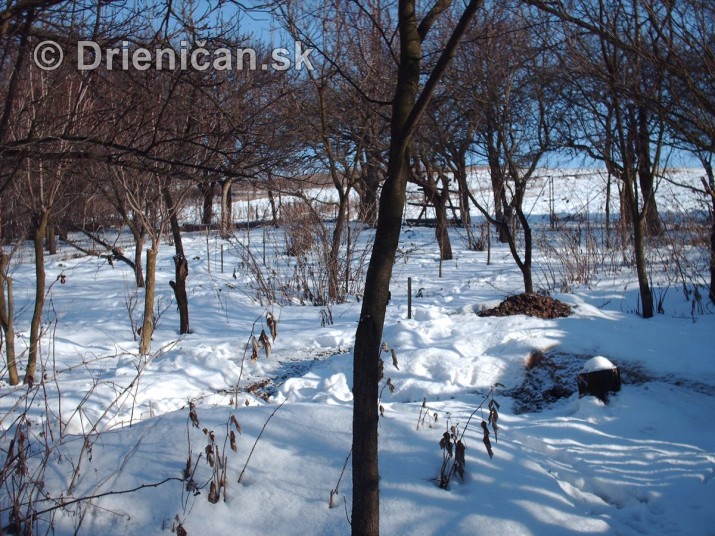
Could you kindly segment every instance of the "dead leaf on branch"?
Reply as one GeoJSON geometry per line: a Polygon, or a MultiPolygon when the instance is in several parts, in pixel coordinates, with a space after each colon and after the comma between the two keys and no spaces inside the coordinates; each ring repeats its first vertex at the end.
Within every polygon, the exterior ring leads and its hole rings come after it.
{"type": "Polygon", "coordinates": [[[493,457],[493,452],[491,447],[491,443],[489,437],[489,432],[486,420],[480,423],[484,433],[483,438],[483,442],[486,448],[488,454],[491,460],[493,457]]]}
{"type": "Polygon", "coordinates": [[[464,479],[464,473],[466,465],[465,455],[466,447],[462,441],[458,440],[456,444],[455,453],[455,470],[462,480],[464,479]]]}
{"type": "Polygon", "coordinates": [[[272,339],[274,342],[277,336],[277,321],[274,316],[270,313],[267,313],[266,317],[266,321],[270,331],[271,333],[272,339]]]}
{"type": "Polygon", "coordinates": [[[212,445],[207,445],[205,448],[205,452],[207,460],[209,466],[213,468],[215,463],[213,447],[212,445]]]}
{"type": "Polygon", "coordinates": [[[190,410],[189,415],[190,419],[194,426],[194,427],[199,428],[199,421],[195,407],[195,404],[192,402],[189,403],[190,410]]]}
{"type": "Polygon", "coordinates": [[[259,341],[262,345],[264,349],[266,357],[267,359],[270,355],[271,351],[271,343],[265,331],[266,330],[262,330],[260,335],[259,337],[259,341]]]}
{"type": "Polygon", "coordinates": [[[231,423],[235,426],[236,430],[240,435],[241,431],[241,427],[235,416],[236,415],[231,415],[230,419],[230,423],[231,423]]]}
{"type": "Polygon", "coordinates": [[[255,362],[258,358],[259,349],[260,347],[257,339],[254,335],[252,338],[252,352],[251,359],[250,357],[251,362],[255,362]]]}
{"type": "Polygon", "coordinates": [[[215,482],[212,481],[210,485],[210,489],[208,497],[208,501],[215,504],[219,501],[219,497],[220,495],[215,482]]]}
{"type": "Polygon", "coordinates": [[[499,428],[497,424],[499,416],[497,410],[499,408],[499,404],[496,401],[492,400],[489,403],[489,414],[488,421],[490,425],[491,425],[495,435],[495,443],[498,442],[498,430],[499,428]]]}
{"type": "Polygon", "coordinates": [[[178,521],[178,514],[177,517],[177,523],[178,523],[175,528],[175,533],[179,536],[188,536],[188,532],[184,529],[183,525],[179,522],[178,521]]]}
{"type": "Polygon", "coordinates": [[[450,459],[453,455],[453,447],[450,433],[444,432],[443,436],[439,444],[441,449],[446,450],[448,456],[450,459]]]}

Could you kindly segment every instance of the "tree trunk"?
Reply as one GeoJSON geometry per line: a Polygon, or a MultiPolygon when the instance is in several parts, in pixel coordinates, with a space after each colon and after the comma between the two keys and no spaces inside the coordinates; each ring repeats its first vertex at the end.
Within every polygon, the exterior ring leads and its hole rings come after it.
{"type": "Polygon", "coordinates": [[[467,235],[467,241],[469,249],[476,249],[476,244],[474,237],[472,227],[472,221],[470,212],[469,191],[465,153],[461,151],[459,155],[455,160],[455,178],[458,186],[459,196],[459,205],[462,224],[467,235]]]}
{"type": "Polygon", "coordinates": [[[49,255],[53,255],[57,254],[57,245],[55,228],[52,224],[48,222],[46,229],[46,247],[49,255]]]}
{"type": "Polygon", "coordinates": [[[360,198],[360,203],[358,213],[360,220],[364,223],[373,226],[376,224],[378,213],[378,201],[377,194],[380,182],[380,172],[378,163],[376,157],[368,156],[365,173],[360,182],[359,190],[360,198]]]}
{"type": "Polygon", "coordinates": [[[645,220],[645,231],[647,235],[651,237],[659,235],[662,231],[662,226],[659,218],[654,189],[654,172],[650,154],[651,146],[651,139],[650,130],[648,124],[648,113],[643,107],[639,107],[637,115],[638,127],[637,143],[638,149],[638,176],[639,184],[643,201],[643,209],[645,220]]]}
{"type": "Polygon", "coordinates": [[[166,208],[169,214],[170,226],[176,253],[173,258],[175,266],[175,281],[170,281],[170,285],[174,292],[180,317],[179,334],[185,334],[189,333],[189,317],[188,298],[186,290],[186,282],[189,272],[188,263],[185,256],[179,223],[177,215],[178,207],[174,204],[171,193],[169,189],[169,185],[165,185],[162,189],[162,194],[166,208]]]}
{"type": "Polygon", "coordinates": [[[641,298],[642,310],[642,318],[651,318],[654,314],[653,298],[648,279],[645,252],[645,223],[643,219],[639,218],[633,225],[636,268],[641,298]]]}
{"type": "MultiPolygon", "coordinates": [[[[16,59],[14,68],[10,69],[10,79],[4,97],[4,105],[2,115],[0,115],[0,142],[4,142],[6,137],[6,133],[10,124],[10,117],[14,107],[17,95],[22,93],[20,82],[23,71],[24,73],[23,65],[28,55],[27,51],[29,44],[29,40],[36,12],[32,9],[28,9],[25,18],[24,24],[21,26],[19,47],[17,51],[14,55],[16,59]]],[[[5,31],[1,31],[0,36],[5,37],[5,31]]],[[[3,29],[7,29],[6,25],[3,29]]]]}
{"type": "Polygon", "coordinates": [[[660,220],[656,199],[654,195],[654,180],[652,170],[645,173],[639,173],[639,182],[644,201],[645,219],[645,231],[648,237],[652,237],[659,236],[662,232],[662,224],[660,220]]]}
{"type": "Polygon", "coordinates": [[[518,265],[522,273],[525,293],[534,293],[532,266],[532,249],[533,247],[532,232],[527,219],[520,205],[516,210],[517,215],[524,237],[524,256],[523,261],[518,265]]]}
{"type": "Polygon", "coordinates": [[[706,195],[709,195],[712,205],[710,213],[711,222],[710,243],[710,282],[709,297],[712,303],[715,304],[715,175],[713,171],[712,165],[710,160],[705,158],[700,158],[705,169],[707,178],[702,180],[706,191],[706,195]]]}
{"type": "Polygon", "coordinates": [[[328,287],[330,299],[335,303],[342,301],[341,296],[340,257],[340,248],[348,214],[347,206],[349,199],[349,190],[344,193],[339,191],[339,203],[335,227],[332,236],[330,253],[327,265],[328,273],[328,287]]]}
{"type": "Polygon", "coordinates": [[[619,224],[620,246],[621,252],[622,254],[623,264],[627,266],[631,264],[631,262],[628,257],[627,252],[630,240],[629,230],[630,222],[630,211],[627,206],[628,202],[624,193],[624,187],[619,184],[620,212],[619,224]]]}
{"type": "Polygon", "coordinates": [[[630,209],[630,218],[633,230],[634,253],[635,255],[636,269],[641,301],[643,318],[650,318],[654,315],[653,298],[648,279],[646,258],[645,251],[645,221],[646,215],[639,210],[638,206],[634,173],[631,171],[626,170],[623,175],[623,189],[627,198],[627,202],[630,209]]]}
{"type": "MultiPolygon", "coordinates": [[[[526,221],[526,217],[518,217],[521,226],[525,226],[523,230],[525,238],[525,253],[523,259],[519,253],[515,233],[510,226],[503,222],[497,226],[501,234],[503,233],[507,240],[507,244],[510,250],[512,256],[521,272],[524,285],[524,293],[534,293],[532,270],[531,256],[532,240],[531,230],[526,221]]],[[[519,210],[517,214],[524,215],[519,210]]]]}
{"type": "Polygon", "coordinates": [[[156,265],[158,249],[158,240],[152,240],[152,248],[146,250],[146,270],[145,291],[144,310],[143,323],[141,328],[140,341],[140,354],[145,355],[149,354],[151,346],[151,340],[154,329],[154,313],[155,283],[156,265]]]}
{"type": "Polygon", "coordinates": [[[34,378],[36,370],[40,346],[42,311],[43,311],[45,296],[45,282],[46,276],[44,266],[44,254],[43,243],[46,233],[49,216],[49,210],[43,208],[38,212],[33,215],[33,240],[35,256],[35,271],[36,275],[35,296],[35,303],[30,328],[30,336],[28,356],[28,363],[24,380],[24,383],[31,386],[34,384],[34,378]]]}
{"type": "Polygon", "coordinates": [[[511,225],[511,216],[508,210],[505,211],[502,203],[505,187],[505,176],[499,161],[499,151],[496,140],[497,136],[496,132],[492,132],[487,135],[487,145],[488,159],[494,204],[495,221],[503,222],[503,225],[498,225],[499,239],[500,243],[508,243],[509,239],[508,232],[511,225]]]}
{"type": "Polygon", "coordinates": [[[715,304],[715,195],[713,195],[712,202],[711,217],[710,250],[710,287],[709,296],[712,303],[715,304]]]}
{"type": "Polygon", "coordinates": [[[190,332],[189,325],[189,318],[188,299],[186,289],[186,281],[189,272],[188,263],[184,256],[177,253],[173,258],[175,266],[175,277],[176,281],[170,281],[170,285],[174,292],[177,301],[177,305],[179,312],[180,319],[179,334],[186,334],[190,332]]]}
{"type": "Polygon", "coordinates": [[[2,327],[5,339],[6,359],[9,381],[10,385],[17,385],[20,381],[17,369],[15,350],[14,311],[14,304],[12,278],[8,276],[8,266],[10,257],[4,254],[0,253],[0,327],[2,327]]]}
{"type": "Polygon", "coordinates": [[[272,223],[274,227],[279,227],[279,219],[273,191],[270,188],[267,192],[270,206],[271,210],[272,223]]]}
{"type": "Polygon", "coordinates": [[[137,231],[131,230],[134,236],[135,246],[134,264],[135,278],[137,288],[143,288],[145,285],[142,262],[142,255],[145,238],[144,233],[138,229],[137,231]]]}
{"type": "Polygon", "coordinates": [[[606,194],[605,207],[605,248],[609,251],[611,248],[611,240],[610,217],[611,187],[612,186],[611,177],[611,173],[609,172],[607,176],[606,194]]]}
{"type": "Polygon", "coordinates": [[[443,191],[439,192],[435,189],[432,199],[436,215],[436,225],[435,234],[439,249],[441,260],[452,260],[453,254],[448,232],[449,225],[447,215],[447,207],[446,202],[448,194],[447,186],[445,185],[443,191]]]}
{"type": "Polygon", "coordinates": [[[470,21],[480,4],[480,0],[470,0],[459,20],[425,85],[416,106],[416,98],[420,83],[420,60],[422,53],[422,39],[443,9],[448,9],[450,2],[437,3],[426,16],[418,29],[415,13],[415,0],[400,0],[398,6],[398,23],[400,50],[396,87],[392,103],[390,142],[387,175],[380,198],[377,227],[365,283],[364,297],[354,345],[353,392],[354,397],[352,466],[353,472],[353,498],[351,528],[353,536],[379,536],[378,391],[380,377],[380,351],[391,276],[400,233],[407,181],[410,169],[409,156],[412,135],[433,93],[470,21]]]}
{"type": "Polygon", "coordinates": [[[226,179],[221,182],[221,222],[220,229],[221,237],[225,239],[229,238],[233,229],[232,216],[231,187],[233,182],[229,179],[226,179]]]}
{"type": "Polygon", "coordinates": [[[399,239],[409,167],[410,133],[404,132],[405,125],[415,103],[420,75],[421,42],[415,16],[415,0],[400,0],[398,16],[400,39],[400,58],[397,83],[392,105],[391,134],[387,175],[380,198],[376,232],[366,277],[363,302],[354,345],[353,392],[354,398],[352,467],[353,473],[352,536],[378,536],[379,530],[378,390],[380,376],[380,350],[391,275],[399,239]]]}
{"type": "Polygon", "coordinates": [[[142,259],[146,233],[145,223],[135,214],[130,220],[125,213],[123,213],[124,219],[132,234],[134,242],[134,258],[133,267],[137,288],[143,288],[145,284],[142,259]]]}
{"type": "MultiPolygon", "coordinates": [[[[380,200],[379,217],[371,256],[366,278],[363,305],[355,339],[353,376],[354,380],[353,447],[352,464],[353,474],[352,535],[374,536],[379,534],[379,476],[378,453],[378,394],[380,346],[388,297],[390,279],[399,238],[409,166],[402,138],[397,137],[399,130],[394,128],[396,140],[391,145],[389,169],[380,200]]],[[[398,88],[393,107],[393,117],[400,117],[404,121],[413,103],[415,87],[407,83],[398,88]]],[[[393,125],[398,120],[393,118],[393,125]]]]}
{"type": "Polygon", "coordinates": [[[203,196],[203,201],[201,223],[204,225],[211,225],[213,218],[213,202],[215,181],[211,181],[206,183],[199,183],[198,187],[203,196]]]}

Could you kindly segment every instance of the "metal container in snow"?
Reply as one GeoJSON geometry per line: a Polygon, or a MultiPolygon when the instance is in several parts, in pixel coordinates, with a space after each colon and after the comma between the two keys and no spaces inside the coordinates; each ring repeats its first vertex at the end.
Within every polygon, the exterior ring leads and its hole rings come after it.
{"type": "Polygon", "coordinates": [[[605,403],[607,401],[609,393],[620,391],[621,385],[620,373],[619,368],[606,358],[602,356],[595,356],[586,362],[577,377],[578,388],[580,397],[589,395],[596,396],[605,403]]]}

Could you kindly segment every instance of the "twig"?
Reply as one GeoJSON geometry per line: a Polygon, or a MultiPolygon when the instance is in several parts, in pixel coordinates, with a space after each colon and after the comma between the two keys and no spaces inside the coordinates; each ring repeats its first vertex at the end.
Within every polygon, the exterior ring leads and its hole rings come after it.
{"type": "Polygon", "coordinates": [[[240,483],[243,475],[246,469],[259,440],[267,426],[268,423],[280,408],[284,405],[287,400],[284,400],[281,404],[277,406],[268,418],[264,424],[261,430],[256,439],[243,468],[240,474],[237,482],[240,483]]]}
{"type": "Polygon", "coordinates": [[[487,401],[497,387],[504,387],[504,385],[500,383],[496,383],[495,385],[491,387],[489,391],[484,398],[477,408],[472,412],[467,421],[462,431],[462,433],[459,439],[462,440],[465,434],[471,420],[476,413],[483,408],[483,404],[487,401]]]}
{"type": "Polygon", "coordinates": [[[36,517],[52,511],[72,505],[80,502],[92,500],[107,496],[133,493],[140,490],[150,488],[155,488],[171,481],[183,481],[183,479],[178,477],[169,477],[159,482],[150,484],[143,484],[131,489],[116,491],[110,491],[90,496],[81,497],[68,501],[62,501],[54,506],[34,513],[32,515],[20,520],[21,524],[27,521],[32,517],[36,517]]]}
{"type": "Polygon", "coordinates": [[[329,507],[332,508],[334,507],[333,502],[333,497],[339,494],[339,489],[340,483],[344,474],[346,470],[347,464],[351,456],[353,451],[352,446],[346,458],[341,472],[335,487],[330,493],[330,498],[329,507]]]}
{"type": "Polygon", "coordinates": [[[250,342],[254,335],[256,328],[256,324],[261,320],[263,315],[261,315],[255,319],[252,325],[251,331],[249,335],[249,342],[246,343],[242,357],[240,369],[237,381],[236,382],[234,407],[237,409],[238,407],[238,397],[240,381],[241,381],[243,377],[244,367],[245,361],[249,346],[250,342]]]}
{"type": "MultiPolygon", "coordinates": [[[[484,397],[484,398],[479,405],[470,415],[464,427],[458,440],[458,442],[463,443],[463,439],[471,420],[476,413],[482,409],[485,402],[490,398],[497,387],[504,387],[504,385],[500,383],[495,383],[484,397]]],[[[442,480],[445,490],[447,486],[456,470],[457,464],[457,460],[455,455],[452,464],[446,478],[442,480]]],[[[446,463],[446,461],[442,463],[446,463]]]]}

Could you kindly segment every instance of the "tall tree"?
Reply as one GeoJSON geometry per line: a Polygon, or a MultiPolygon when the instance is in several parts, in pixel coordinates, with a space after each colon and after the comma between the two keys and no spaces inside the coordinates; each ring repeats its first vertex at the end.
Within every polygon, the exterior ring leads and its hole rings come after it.
{"type": "Polygon", "coordinates": [[[630,224],[633,235],[633,249],[639,286],[642,317],[649,318],[655,313],[649,278],[646,251],[649,234],[656,233],[660,225],[654,208],[655,178],[663,160],[666,130],[664,120],[645,104],[647,100],[658,100],[663,93],[663,79],[636,51],[649,34],[647,12],[638,1],[623,1],[612,5],[599,2],[598,8],[589,15],[589,21],[598,30],[589,34],[566,27],[567,37],[565,72],[569,72],[569,89],[566,93],[566,107],[572,111],[566,136],[571,146],[604,163],[609,173],[620,181],[622,196],[621,207],[624,221],[630,224]],[[620,40],[614,43],[612,36],[617,36],[620,40]]]}
{"type": "Polygon", "coordinates": [[[377,227],[367,273],[363,303],[355,339],[353,377],[354,384],[353,437],[353,482],[352,535],[379,535],[378,395],[380,350],[391,275],[398,243],[407,182],[410,171],[410,151],[413,134],[422,117],[438,83],[455,53],[459,42],[480,5],[480,0],[471,0],[461,13],[458,21],[420,91],[421,67],[423,44],[434,24],[450,7],[450,0],[438,1],[418,20],[415,0],[400,0],[398,4],[397,27],[400,41],[396,84],[392,105],[389,154],[386,179],[381,192],[377,227]]]}

